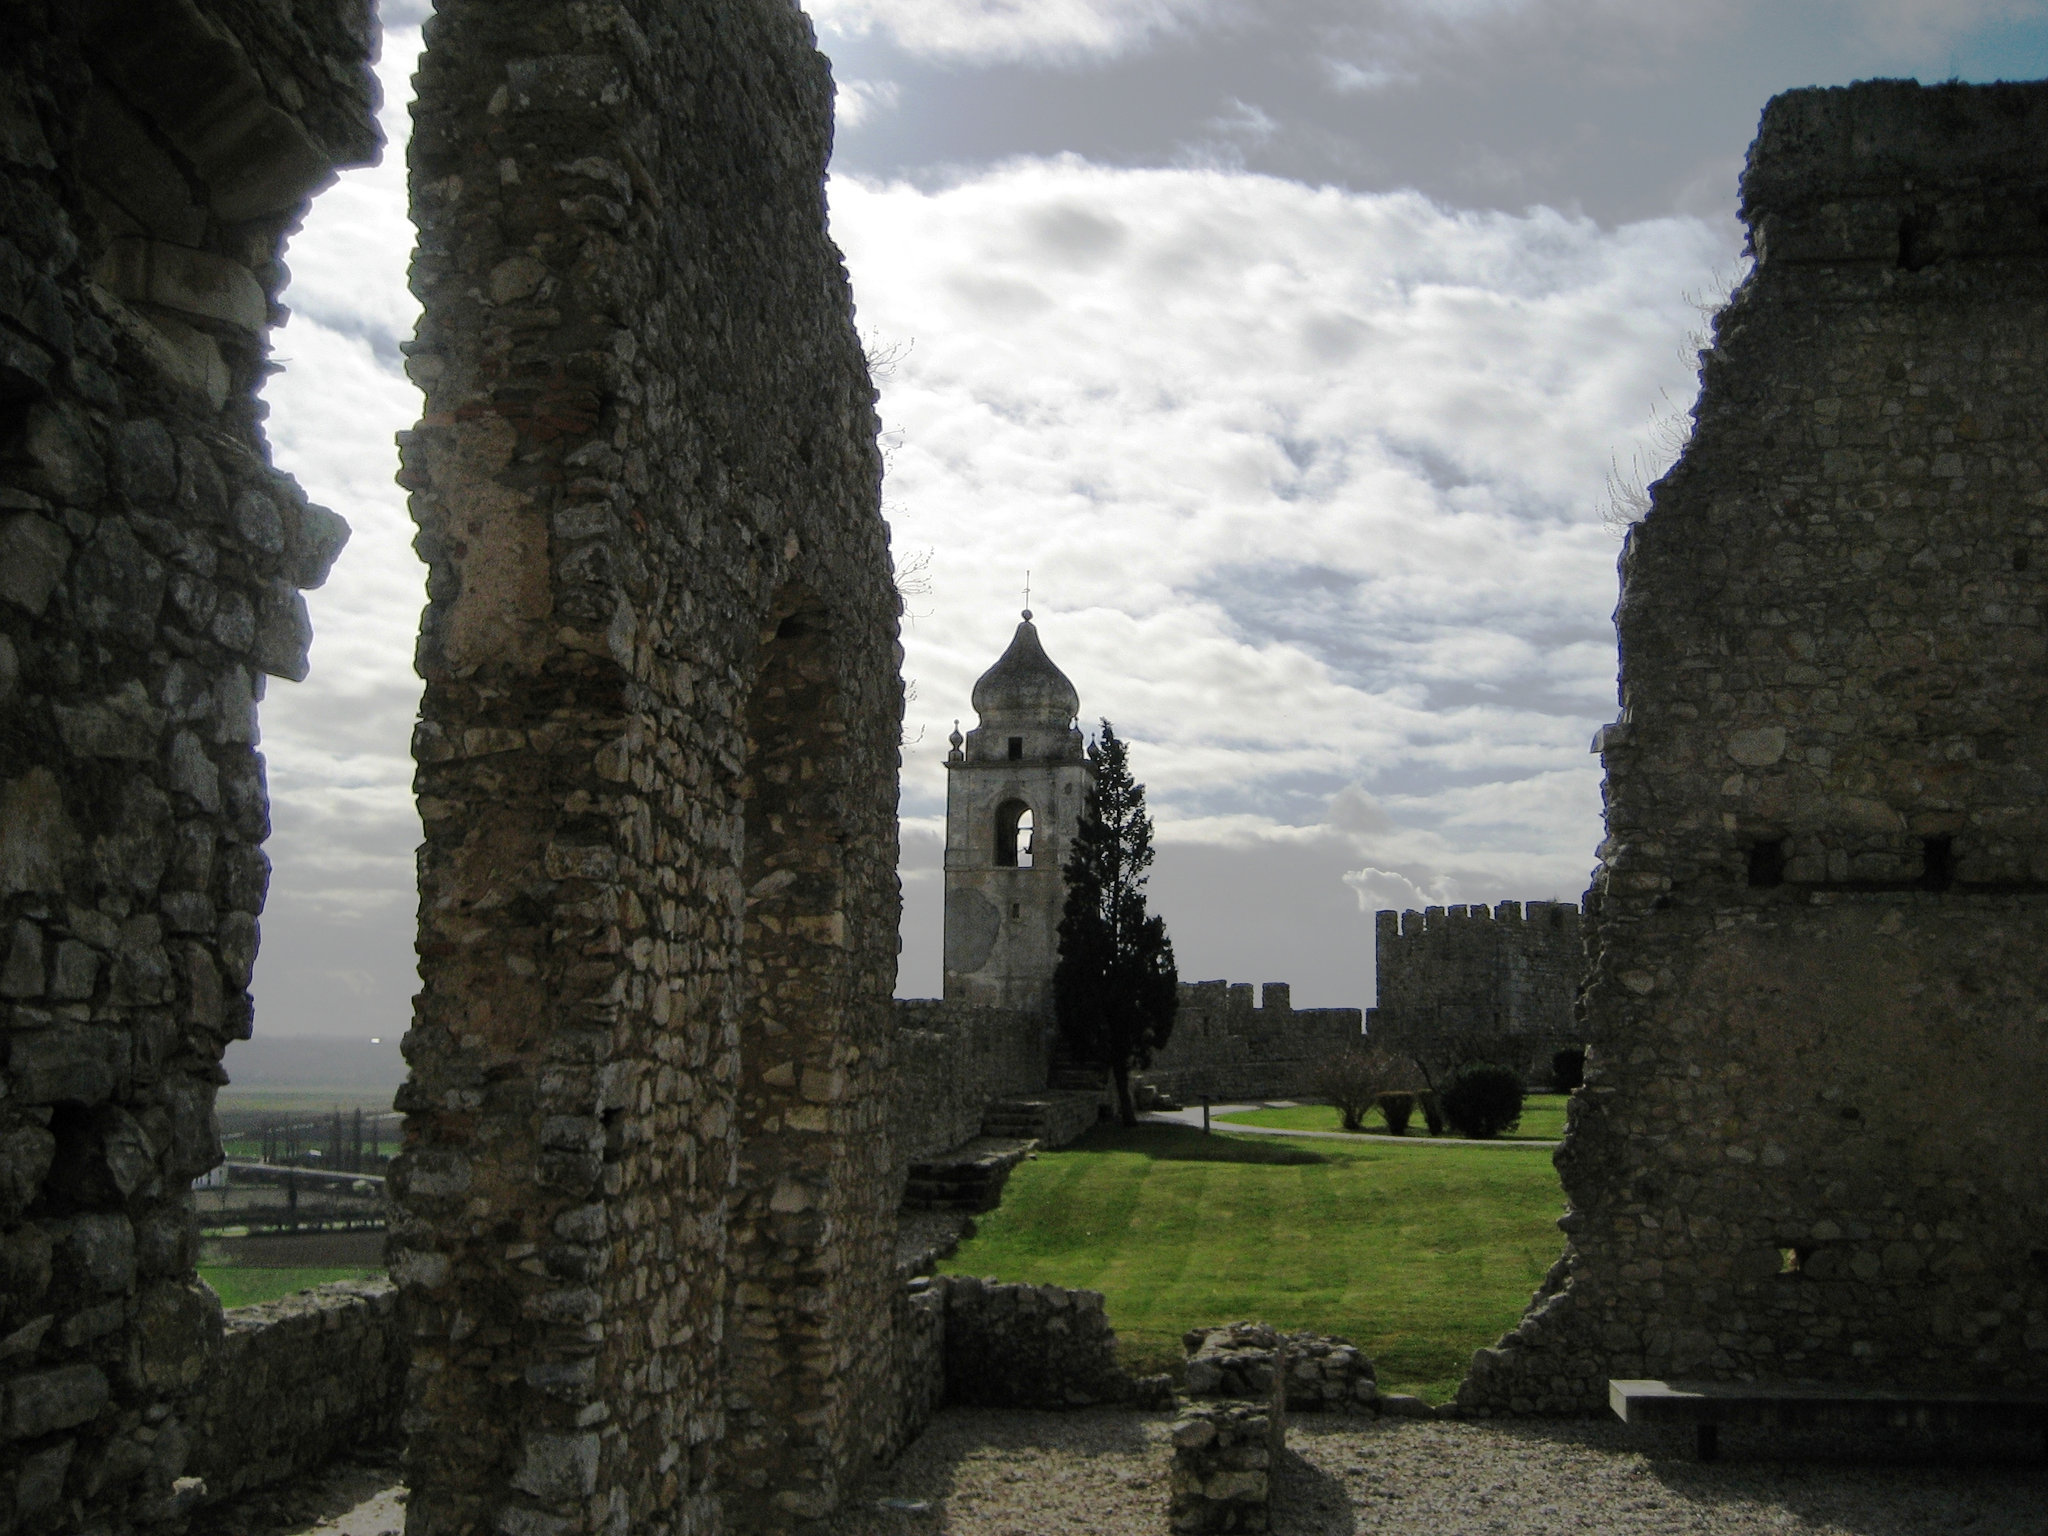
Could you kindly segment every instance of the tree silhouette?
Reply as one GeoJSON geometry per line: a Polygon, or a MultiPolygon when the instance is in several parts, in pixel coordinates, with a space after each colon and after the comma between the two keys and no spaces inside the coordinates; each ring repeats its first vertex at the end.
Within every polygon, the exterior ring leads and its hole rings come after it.
{"type": "Polygon", "coordinates": [[[1114,1079],[1122,1123],[1137,1123],[1128,1077],[1133,1068],[1144,1069],[1170,1036],[1178,1006],[1178,979],[1173,950],[1162,919],[1147,913],[1144,887],[1153,858],[1151,821],[1145,809],[1144,790],[1129,774],[1126,745],[1104,719],[1099,738],[1087,748],[1096,779],[1064,870],[1066,893],[1053,988],[1057,1024],[1072,1053],[1082,1061],[1108,1067],[1114,1079]]]}

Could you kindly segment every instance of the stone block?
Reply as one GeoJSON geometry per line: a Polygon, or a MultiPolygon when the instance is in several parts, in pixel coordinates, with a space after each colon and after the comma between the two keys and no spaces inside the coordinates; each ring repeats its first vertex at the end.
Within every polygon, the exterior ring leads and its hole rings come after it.
{"type": "Polygon", "coordinates": [[[0,597],[22,608],[34,616],[41,616],[58,582],[62,579],[71,558],[71,541],[59,525],[32,512],[19,512],[0,522],[0,597]]]}
{"type": "Polygon", "coordinates": [[[108,1213],[72,1216],[48,1224],[59,1271],[89,1292],[105,1295],[125,1292],[133,1285],[135,1274],[134,1228],[125,1216],[108,1213]]]}
{"type": "Polygon", "coordinates": [[[14,1033],[8,1043],[8,1068],[17,1100],[32,1105],[67,1103],[86,1105],[98,1104],[111,1096],[116,1083],[114,1054],[106,1032],[88,1027],[66,1025],[14,1033]]]}
{"type": "Polygon", "coordinates": [[[268,302],[262,289],[248,269],[232,259],[163,240],[129,237],[110,241],[101,256],[94,276],[104,287],[123,298],[167,307],[190,315],[231,325],[255,336],[267,326],[268,302]]]}
{"type": "Polygon", "coordinates": [[[4,1384],[5,1406],[0,1412],[0,1436],[12,1440],[31,1439],[91,1421],[110,1403],[111,1391],[105,1374],[96,1366],[79,1364],[15,1377],[4,1384]]]}
{"type": "Polygon", "coordinates": [[[41,926],[23,919],[15,924],[4,962],[0,962],[0,997],[28,999],[42,997],[45,991],[44,941],[41,926]]]}
{"type": "Polygon", "coordinates": [[[54,1156],[56,1141],[50,1131],[37,1123],[11,1125],[0,1132],[0,1222],[13,1222],[38,1197],[54,1156]]]}

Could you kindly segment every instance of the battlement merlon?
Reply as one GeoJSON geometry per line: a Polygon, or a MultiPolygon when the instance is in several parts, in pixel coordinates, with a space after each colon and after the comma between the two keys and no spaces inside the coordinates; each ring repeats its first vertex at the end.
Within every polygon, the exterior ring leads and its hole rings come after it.
{"type": "Polygon", "coordinates": [[[1473,930],[1482,923],[1490,930],[1534,927],[1542,923],[1555,927],[1578,923],[1582,916],[1581,906],[1571,901],[1537,900],[1525,902],[1503,901],[1490,909],[1482,904],[1427,907],[1421,911],[1383,909],[1375,913],[1375,941],[1437,936],[1473,930]]]}

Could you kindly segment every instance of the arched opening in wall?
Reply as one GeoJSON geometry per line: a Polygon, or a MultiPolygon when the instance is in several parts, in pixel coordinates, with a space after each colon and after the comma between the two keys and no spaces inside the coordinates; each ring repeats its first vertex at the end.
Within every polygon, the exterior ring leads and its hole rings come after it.
{"type": "Polygon", "coordinates": [[[1012,799],[1001,804],[997,809],[995,819],[995,864],[1000,867],[1030,868],[1033,864],[1032,853],[1033,816],[1029,805],[1022,800],[1012,799]]]}
{"type": "Polygon", "coordinates": [[[844,1080],[846,1043],[840,1036],[851,981],[843,908],[845,732],[832,672],[830,615],[804,593],[789,593],[771,611],[745,716],[746,766],[741,785],[743,828],[738,1172],[728,1226],[731,1309],[725,1336],[724,1386],[728,1419],[726,1523],[731,1530],[766,1530],[786,1522],[791,1501],[821,1513],[833,1503],[833,1398],[844,1386],[822,1363],[832,1352],[830,1309],[818,1304],[833,1288],[833,1168],[843,1135],[835,1086],[844,1080]]]}

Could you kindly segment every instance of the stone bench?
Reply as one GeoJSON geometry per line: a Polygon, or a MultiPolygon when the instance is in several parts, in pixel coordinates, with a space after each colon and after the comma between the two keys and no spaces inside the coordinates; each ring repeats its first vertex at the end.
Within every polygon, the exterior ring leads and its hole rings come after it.
{"type": "Polygon", "coordinates": [[[1913,1428],[1961,1434],[1990,1429],[2033,1428],[2043,1435],[2043,1454],[2048,1457],[2048,1393],[1958,1393],[1759,1383],[1695,1383],[1609,1379],[1609,1400],[1612,1411],[1629,1425],[1693,1426],[1699,1460],[1710,1461],[1719,1454],[1719,1427],[1726,1424],[1798,1429],[1913,1428]]]}

